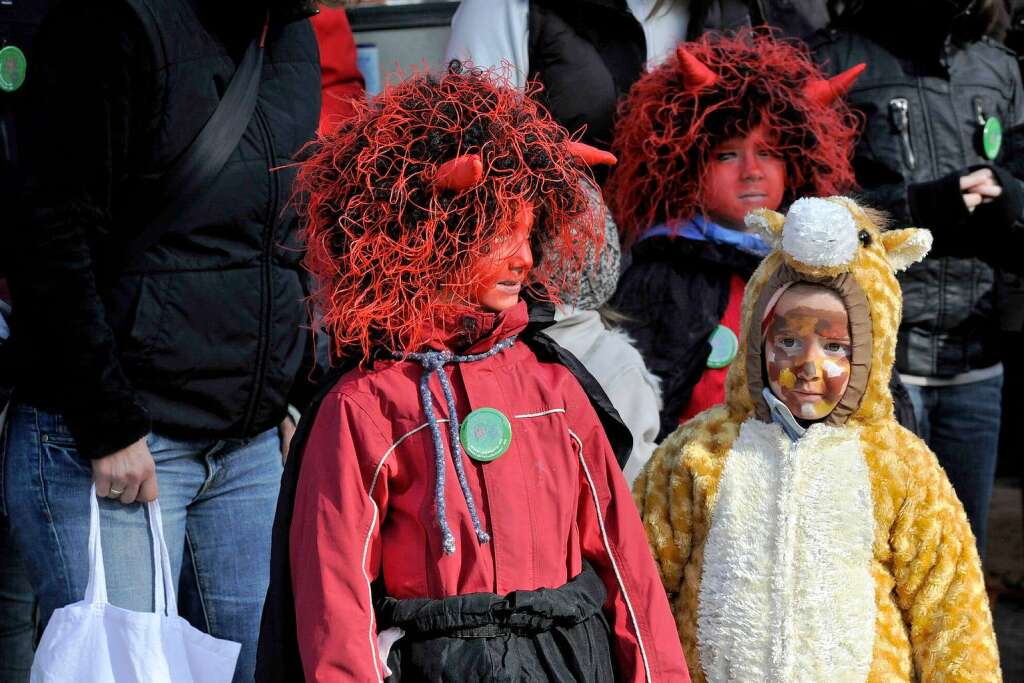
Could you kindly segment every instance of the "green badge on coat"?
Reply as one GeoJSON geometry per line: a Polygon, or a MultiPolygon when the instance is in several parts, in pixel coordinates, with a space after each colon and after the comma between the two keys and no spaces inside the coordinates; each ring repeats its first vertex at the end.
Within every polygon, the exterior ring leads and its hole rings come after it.
{"type": "Polygon", "coordinates": [[[25,79],[27,67],[27,60],[22,50],[11,44],[0,49],[0,91],[12,92],[21,87],[25,79]]]}
{"type": "Polygon", "coordinates": [[[993,160],[998,156],[1001,146],[1003,134],[1001,122],[997,117],[990,117],[986,119],[982,129],[982,144],[985,155],[989,160],[993,160]]]}
{"type": "Polygon", "coordinates": [[[709,339],[711,351],[707,361],[707,367],[717,369],[726,367],[732,363],[738,352],[738,340],[734,332],[729,327],[719,324],[709,339]]]}
{"type": "Polygon", "coordinates": [[[506,416],[498,410],[491,408],[480,408],[470,412],[463,421],[460,430],[460,440],[465,451],[472,459],[482,462],[491,462],[504,454],[509,449],[512,438],[511,424],[506,416]]]}

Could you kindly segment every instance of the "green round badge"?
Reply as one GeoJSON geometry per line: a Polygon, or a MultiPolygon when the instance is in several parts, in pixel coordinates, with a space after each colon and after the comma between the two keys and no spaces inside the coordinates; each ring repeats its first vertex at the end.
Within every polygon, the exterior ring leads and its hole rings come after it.
{"type": "Polygon", "coordinates": [[[0,49],[0,90],[11,93],[21,87],[25,79],[27,67],[27,62],[24,52],[15,46],[9,45],[0,49]]]}
{"type": "Polygon", "coordinates": [[[480,408],[471,412],[463,421],[460,430],[460,440],[465,451],[472,459],[482,462],[490,462],[503,455],[510,446],[512,438],[511,424],[506,416],[496,409],[490,408],[480,408]]]}
{"type": "Polygon", "coordinates": [[[997,157],[1001,147],[1003,134],[1002,126],[1000,120],[996,117],[989,117],[985,122],[982,131],[982,144],[985,155],[989,160],[993,160],[997,157]]]}
{"type": "Polygon", "coordinates": [[[712,349],[707,361],[707,366],[714,369],[723,368],[731,364],[738,352],[738,340],[734,332],[726,326],[719,324],[711,336],[709,342],[712,349]]]}

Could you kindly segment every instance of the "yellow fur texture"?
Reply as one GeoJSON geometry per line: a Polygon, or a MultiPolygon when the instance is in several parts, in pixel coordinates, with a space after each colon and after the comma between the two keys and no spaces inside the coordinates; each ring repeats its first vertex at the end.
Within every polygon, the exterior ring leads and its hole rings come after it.
{"type": "MultiPolygon", "coordinates": [[[[888,388],[902,303],[901,292],[893,271],[920,259],[930,244],[930,235],[918,230],[883,231],[881,217],[842,197],[828,200],[848,208],[862,237],[854,257],[847,264],[810,267],[782,249],[784,216],[765,210],[749,221],[761,229],[775,248],[748,283],[744,301],[739,359],[745,358],[748,334],[755,305],[771,275],[784,264],[812,278],[851,272],[868,300],[872,332],[871,364],[865,394],[845,424],[859,429],[875,517],[870,573],[875,583],[875,637],[867,681],[1000,681],[1001,673],[989,606],[974,540],[964,512],[935,456],[918,437],[896,424],[888,388]]],[[[728,375],[726,403],[707,410],[680,427],[661,444],[633,486],[635,499],[677,621],[679,634],[694,682],[707,680],[699,658],[697,625],[705,547],[723,471],[742,424],[753,416],[759,396],[750,396],[744,362],[734,362],[728,375]]]]}

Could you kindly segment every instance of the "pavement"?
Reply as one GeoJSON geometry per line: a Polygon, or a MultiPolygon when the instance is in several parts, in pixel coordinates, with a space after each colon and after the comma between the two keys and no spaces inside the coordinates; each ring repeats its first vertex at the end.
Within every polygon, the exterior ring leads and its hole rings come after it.
{"type": "Polygon", "coordinates": [[[985,562],[986,575],[994,600],[994,612],[995,626],[1000,652],[1004,680],[1008,682],[1024,683],[1024,504],[1020,478],[1002,478],[996,480],[988,523],[987,556],[985,562]]]}

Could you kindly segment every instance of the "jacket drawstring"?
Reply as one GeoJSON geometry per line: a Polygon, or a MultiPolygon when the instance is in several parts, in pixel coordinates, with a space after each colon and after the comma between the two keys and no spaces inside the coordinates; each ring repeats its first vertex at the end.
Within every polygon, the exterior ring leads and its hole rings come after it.
{"type": "Polygon", "coordinates": [[[463,466],[463,453],[459,433],[459,422],[450,381],[443,367],[449,363],[472,362],[489,358],[509,348],[514,344],[516,337],[512,336],[497,343],[488,351],[480,354],[456,355],[449,351],[433,351],[394,355],[398,358],[407,358],[419,362],[424,368],[419,385],[420,400],[431,431],[434,445],[436,478],[435,483],[435,500],[436,512],[443,539],[443,549],[446,554],[453,554],[456,548],[454,536],[447,522],[445,496],[445,452],[439,423],[434,410],[433,399],[429,385],[431,377],[436,374],[439,379],[449,414],[449,439],[454,465],[478,541],[482,544],[490,542],[490,536],[483,530],[463,466]]]}

